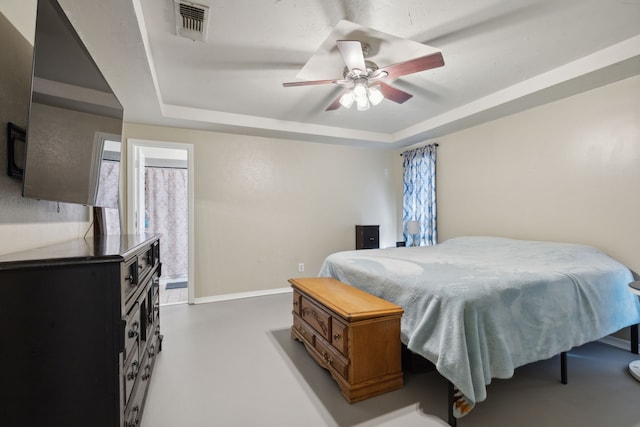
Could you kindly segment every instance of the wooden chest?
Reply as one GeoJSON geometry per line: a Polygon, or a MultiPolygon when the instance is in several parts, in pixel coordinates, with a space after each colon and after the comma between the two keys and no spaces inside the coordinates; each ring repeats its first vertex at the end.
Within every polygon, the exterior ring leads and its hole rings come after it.
{"type": "Polygon", "coordinates": [[[403,311],[401,307],[331,278],[297,278],[288,280],[293,288],[293,325],[291,331],[292,338],[301,341],[317,363],[328,370],[337,383],[344,397],[351,403],[401,388],[403,384],[401,361],[400,323],[403,311]]]}

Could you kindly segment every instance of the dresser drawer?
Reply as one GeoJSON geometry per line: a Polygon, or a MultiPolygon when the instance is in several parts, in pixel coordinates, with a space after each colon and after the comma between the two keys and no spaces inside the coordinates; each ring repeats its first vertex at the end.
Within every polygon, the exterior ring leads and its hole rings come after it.
{"type": "Polygon", "coordinates": [[[315,336],[313,330],[307,327],[305,323],[301,319],[299,316],[294,314],[293,325],[296,332],[306,341],[313,347],[315,344],[315,336]]]}
{"type": "Polygon", "coordinates": [[[130,358],[131,354],[134,350],[134,345],[136,345],[135,350],[137,353],[137,345],[141,331],[140,306],[136,302],[127,314],[125,329],[125,351],[123,357],[125,361],[130,358]]]}
{"type": "Polygon", "coordinates": [[[151,359],[155,358],[158,354],[160,350],[160,341],[159,337],[154,335],[154,336],[151,343],[148,347],[149,358],[151,359]]]}
{"type": "Polygon", "coordinates": [[[159,299],[159,276],[158,278],[159,273],[157,272],[153,275],[152,284],[154,298],[159,299]]]}
{"type": "Polygon", "coordinates": [[[159,321],[160,315],[159,317],[160,309],[159,298],[160,297],[156,296],[155,297],[152,310],[153,310],[153,323],[154,327],[159,326],[159,321]]]}
{"type": "Polygon", "coordinates": [[[161,344],[162,338],[160,332],[160,327],[159,320],[154,327],[153,333],[155,337],[159,339],[158,344],[159,342],[158,346],[157,351],[161,351],[161,344]]]}
{"type": "MultiPolygon", "coordinates": [[[[154,357],[150,358],[148,350],[145,353],[142,359],[141,363],[140,380],[145,383],[143,386],[146,390],[147,385],[145,384],[149,381],[153,365],[154,357]]],[[[155,357],[155,352],[154,355],[155,357]]]]}
{"type": "Polygon", "coordinates": [[[315,348],[319,353],[326,366],[331,368],[335,371],[346,380],[349,381],[349,371],[348,367],[349,363],[348,360],[343,357],[339,354],[331,347],[327,345],[321,340],[316,340],[315,344],[315,348]]]}
{"type": "Polygon", "coordinates": [[[332,346],[345,356],[349,357],[348,350],[348,326],[344,323],[338,320],[334,317],[332,317],[331,322],[331,342],[332,346]]]}
{"type": "Polygon", "coordinates": [[[135,382],[134,389],[124,411],[125,427],[138,427],[141,419],[143,405],[153,365],[153,359],[150,360],[147,352],[144,352],[139,368],[137,381],[135,382]]]}
{"type": "Polygon", "coordinates": [[[122,294],[125,301],[126,301],[134,295],[138,285],[139,281],[139,271],[137,257],[133,258],[122,265],[121,270],[121,280],[122,294]]]}
{"type": "Polygon", "coordinates": [[[145,253],[138,255],[137,259],[139,274],[140,281],[144,280],[144,279],[152,268],[153,266],[153,258],[152,253],[153,251],[151,247],[145,253]]]}
{"type": "Polygon", "coordinates": [[[131,357],[127,361],[123,370],[124,374],[124,396],[125,406],[128,401],[135,384],[136,378],[138,377],[138,373],[140,369],[140,362],[138,354],[138,344],[135,344],[131,353],[131,357]]]}
{"type": "Polygon", "coordinates": [[[146,341],[150,341],[153,334],[154,321],[153,290],[152,286],[148,286],[145,292],[142,297],[143,300],[144,314],[140,314],[145,316],[144,317],[145,332],[142,338],[146,341]]]}
{"type": "Polygon", "coordinates": [[[301,318],[321,336],[329,341],[331,340],[330,333],[330,329],[331,315],[326,311],[305,297],[301,297],[301,307],[300,314],[301,318]]]}
{"type": "Polygon", "coordinates": [[[142,415],[142,408],[146,390],[141,381],[137,381],[135,385],[134,390],[125,408],[124,415],[124,427],[139,427],[142,415]]]}

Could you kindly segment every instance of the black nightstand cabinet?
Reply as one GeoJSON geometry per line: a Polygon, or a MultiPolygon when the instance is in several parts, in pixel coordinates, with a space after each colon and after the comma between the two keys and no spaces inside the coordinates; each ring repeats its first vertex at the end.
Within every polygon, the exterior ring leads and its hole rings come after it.
{"type": "Polygon", "coordinates": [[[355,225],[356,237],[356,250],[363,249],[375,249],[379,248],[379,225],[355,225]]]}
{"type": "Polygon", "coordinates": [[[155,354],[160,350],[161,338],[156,308],[160,270],[159,253],[159,236],[133,236],[129,235],[81,239],[19,253],[0,256],[0,398],[0,426],[62,426],[125,427],[136,425],[132,421],[140,418],[155,354]],[[137,365],[131,364],[134,359],[139,361],[137,365]]]}

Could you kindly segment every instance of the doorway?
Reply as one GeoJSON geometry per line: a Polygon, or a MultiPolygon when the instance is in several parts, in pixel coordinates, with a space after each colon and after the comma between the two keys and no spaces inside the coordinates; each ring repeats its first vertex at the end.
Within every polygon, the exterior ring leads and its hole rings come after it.
{"type": "Polygon", "coordinates": [[[160,304],[193,303],[195,285],[193,259],[193,205],[194,201],[193,188],[193,146],[189,144],[128,139],[127,184],[127,215],[128,229],[136,233],[161,233],[161,249],[162,275],[160,279],[160,304]]]}

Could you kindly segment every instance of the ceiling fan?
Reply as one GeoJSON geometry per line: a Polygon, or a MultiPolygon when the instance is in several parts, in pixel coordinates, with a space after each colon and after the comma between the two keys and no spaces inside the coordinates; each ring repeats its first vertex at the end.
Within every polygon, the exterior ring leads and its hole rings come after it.
{"type": "Polygon", "coordinates": [[[340,95],[327,107],[325,111],[337,110],[341,106],[348,108],[355,102],[359,111],[366,110],[372,105],[377,105],[385,98],[400,104],[410,99],[413,95],[398,89],[384,82],[385,79],[392,80],[402,76],[443,66],[444,62],[441,52],[437,52],[381,68],[371,61],[365,60],[369,45],[356,40],[338,40],[336,44],[346,66],[344,70],[342,79],[317,80],[283,83],[284,87],[315,85],[334,84],[344,88],[340,95]]]}

